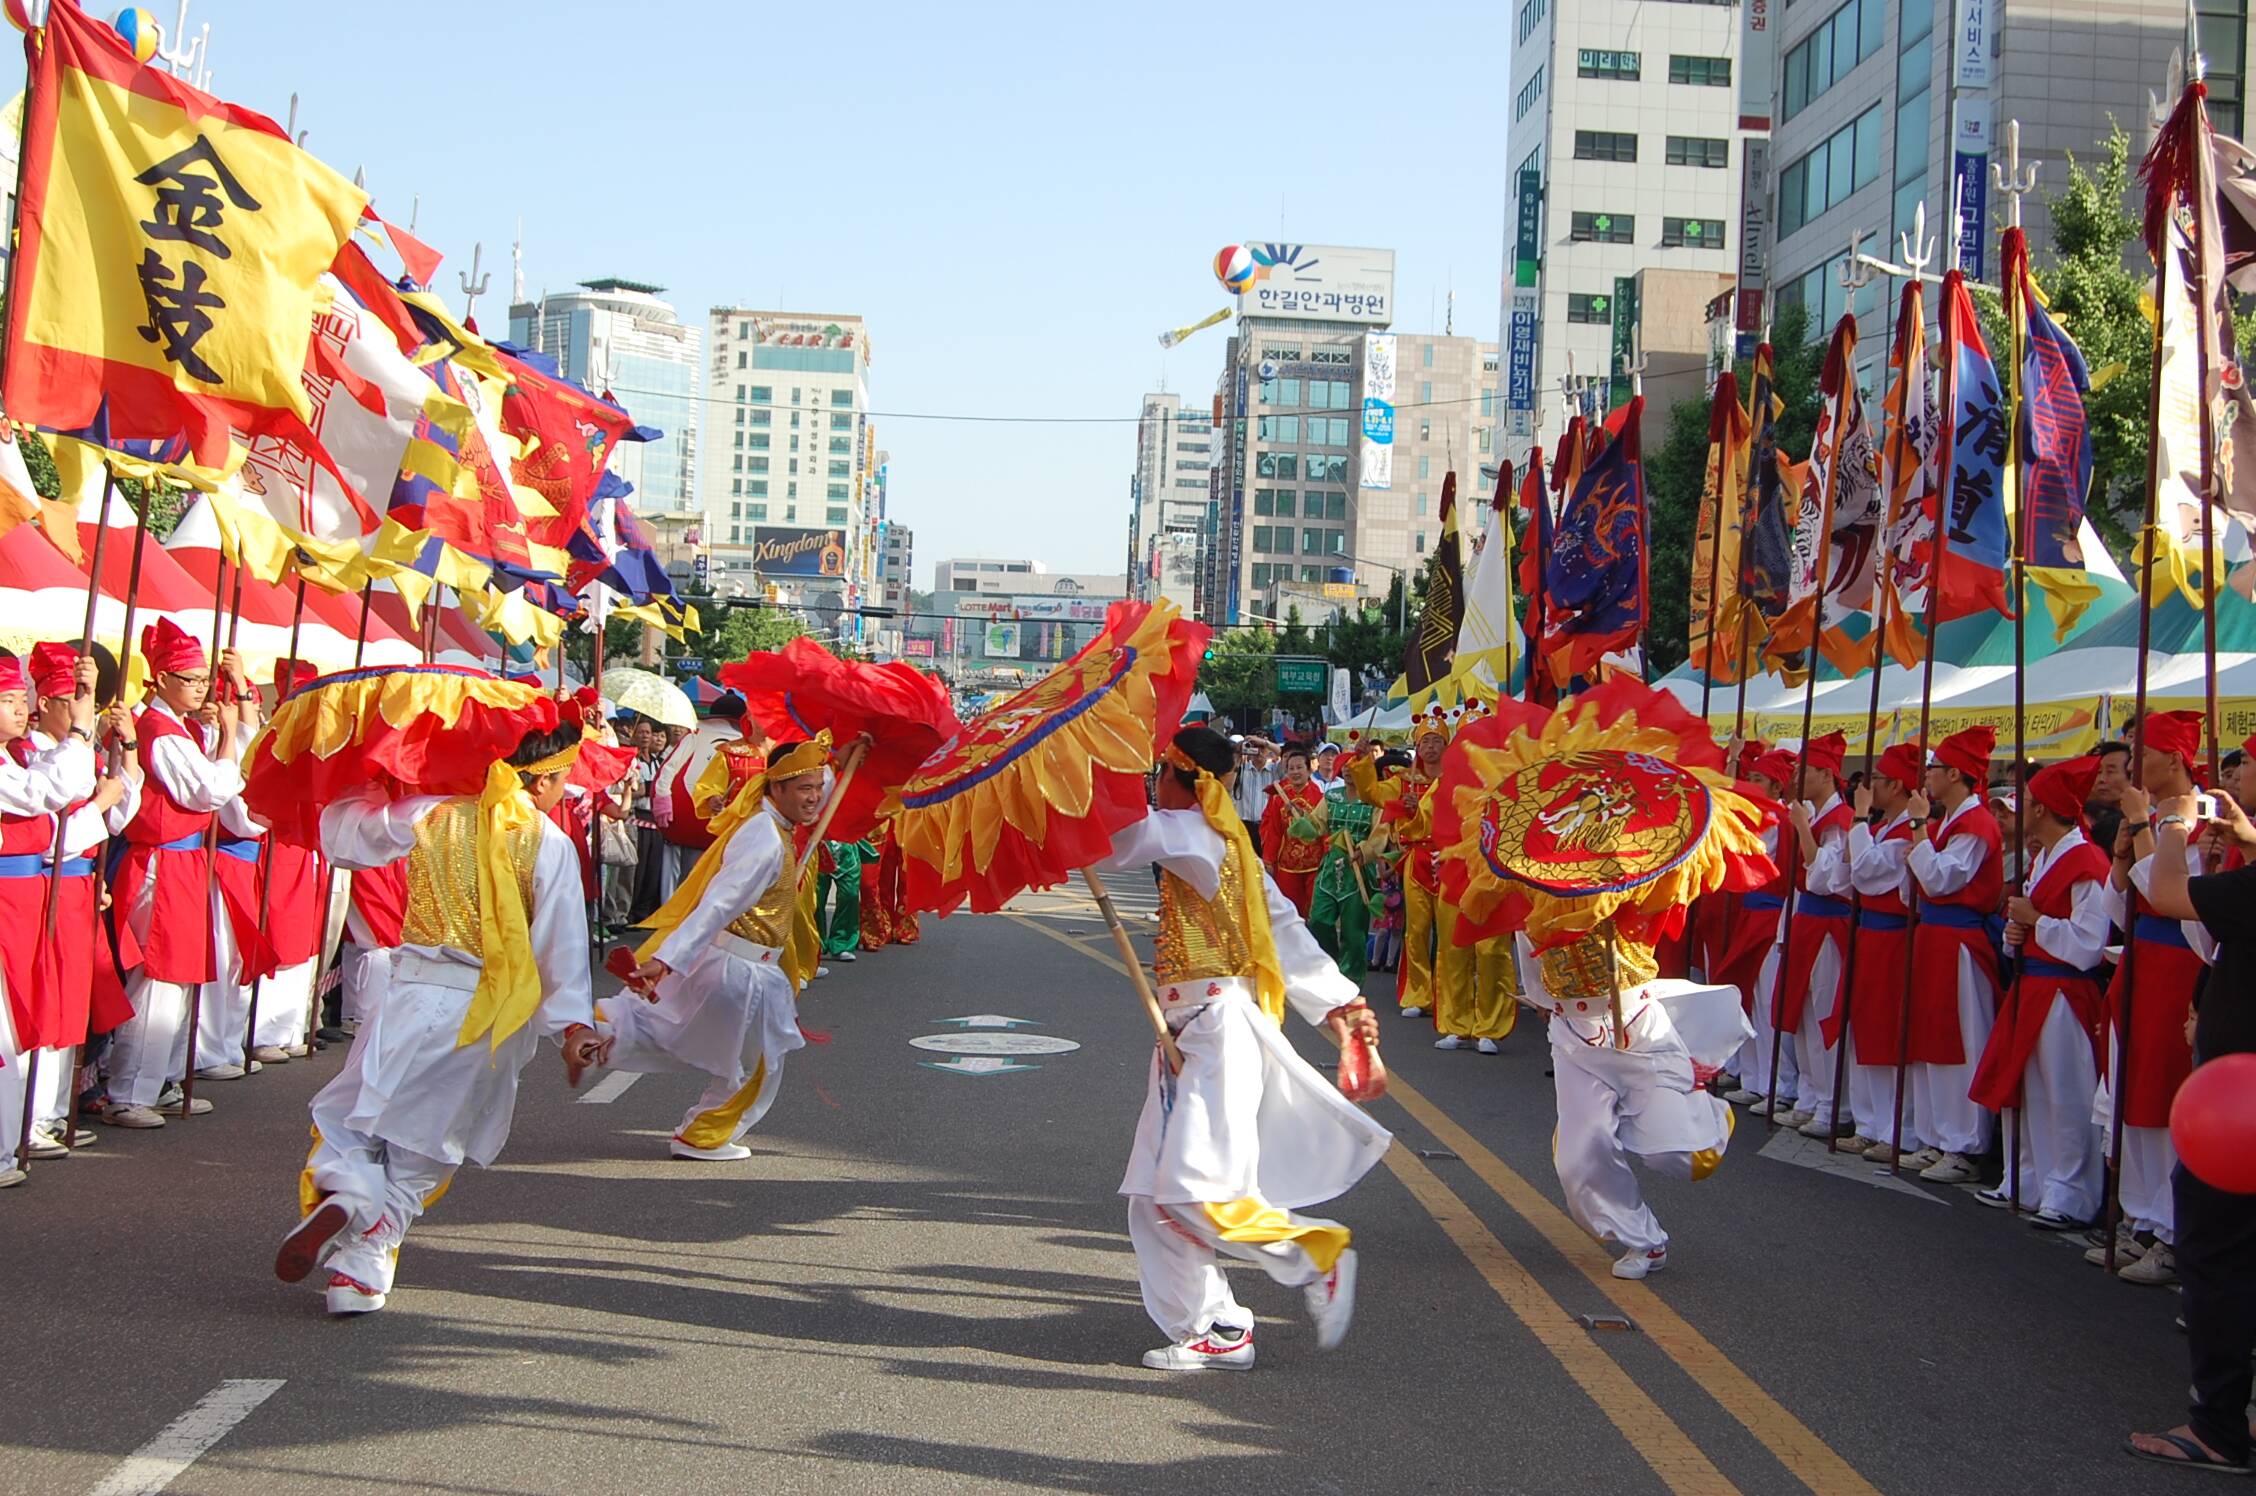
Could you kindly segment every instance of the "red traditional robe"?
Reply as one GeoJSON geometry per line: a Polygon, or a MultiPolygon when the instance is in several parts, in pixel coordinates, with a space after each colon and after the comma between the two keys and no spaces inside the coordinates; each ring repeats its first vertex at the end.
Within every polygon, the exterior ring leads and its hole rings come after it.
{"type": "MultiPolygon", "coordinates": [[[[1780,977],[1775,1027],[1783,1033],[1798,1033],[1818,957],[1829,938],[1845,958],[1848,944],[1850,905],[1846,900],[1810,888],[1810,868],[1802,863],[1797,838],[1792,861],[1797,892],[1780,977]]],[[[1812,822],[1812,835],[1821,845],[1828,836],[1838,835],[1845,843],[1854,819],[1848,806],[1836,799],[1829,810],[1812,822]]],[[[1823,1009],[1830,1015],[1837,1007],[1838,991],[1826,994],[1823,1009]]],[[[1782,834],[1795,836],[1790,823],[1782,834]]]]}
{"type": "Polygon", "coordinates": [[[1325,793],[1312,782],[1296,787],[1282,781],[1270,786],[1261,822],[1261,850],[1273,880],[1305,919],[1312,904],[1315,877],[1326,851],[1326,838],[1321,837],[1295,837],[1289,828],[1295,819],[1320,816],[1325,793]]]}
{"type": "MultiPolygon", "coordinates": [[[[41,939],[47,916],[47,855],[54,843],[56,820],[53,815],[0,815],[0,920],[6,920],[7,937],[0,940],[0,962],[17,1046],[24,1050],[78,1043],[84,1030],[66,1040],[56,1037],[64,1026],[50,943],[41,939]]],[[[21,739],[7,745],[19,765],[29,758],[21,739]]]]}
{"type": "Polygon", "coordinates": [[[1929,896],[1923,888],[1912,958],[1914,971],[1909,1062],[1948,1066],[1966,1062],[1966,1045],[1960,1022],[1959,995],[1960,955],[1970,956],[1976,974],[1997,985],[1996,957],[1988,923],[1999,909],[2003,893],[2002,834],[1992,814],[1978,802],[1965,806],[1937,835],[1939,846],[1970,836],[1982,845],[1981,861],[1967,885],[1953,893],[1929,896]]]}
{"type": "MultiPolygon", "coordinates": [[[[2128,1038],[2122,1038],[2124,1076],[2115,1096],[2126,1127],[2167,1128],[2171,1103],[2193,1067],[2185,1029],[2195,991],[2206,965],[2190,946],[2179,923],[2159,915],[2134,891],[2136,919],[2132,934],[2136,949],[2119,965],[2107,995],[2107,1010],[2115,1016],[2118,1033],[2126,973],[2134,982],[2128,1038]]],[[[2101,1055],[2104,1076],[2107,1056],[2101,1055]]]]}
{"type": "MultiPolygon", "coordinates": [[[[1892,1066],[1898,1063],[1907,955],[1908,909],[1900,883],[1883,893],[1863,893],[1857,929],[1855,970],[1847,1007],[1860,1066],[1892,1066]]],[[[1899,821],[1881,833],[1881,842],[1910,844],[1917,834],[1907,821],[1899,821]]],[[[1841,1011],[1838,1007],[1823,1025],[1823,1036],[1829,1048],[1840,1041],[1841,1011]]]]}
{"type": "MultiPolygon", "coordinates": [[[[1717,966],[1707,975],[1710,983],[1737,987],[1744,1010],[1751,1014],[1762,965],[1775,942],[1789,884],[1788,857],[1774,858],[1777,869],[1772,878],[1760,888],[1739,896],[1717,966]]],[[[1790,827],[1777,827],[1781,836],[1790,833],[1790,827]]]]}
{"type": "MultiPolygon", "coordinates": [[[[2096,1064],[2104,1070],[2102,972],[2071,967],[2043,948],[2033,932],[2021,949],[2019,980],[2008,988],[2013,997],[1993,1028],[1969,1090],[1969,1097],[1988,1110],[1999,1111],[2019,1104],[2022,1080],[2056,1000],[2067,1003],[2093,1046],[2096,1064]]],[[[2056,859],[2028,895],[2040,916],[2062,920],[2072,916],[2074,889],[2086,882],[2106,883],[2112,863],[2108,855],[2086,840],[2056,859]]]]}

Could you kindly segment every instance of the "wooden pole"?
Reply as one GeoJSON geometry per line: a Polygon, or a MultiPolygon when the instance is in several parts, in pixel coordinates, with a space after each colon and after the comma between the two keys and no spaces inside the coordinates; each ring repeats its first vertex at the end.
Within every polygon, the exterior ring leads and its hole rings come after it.
{"type": "MultiPolygon", "coordinates": [[[[278,673],[279,681],[288,682],[294,678],[304,612],[307,584],[301,572],[297,580],[287,658],[278,673]]],[[[257,925],[262,932],[268,927],[271,908],[272,848],[273,836],[271,830],[261,839],[259,916],[257,925]]],[[[242,1062],[247,1072],[251,1064],[265,972],[261,972],[253,978],[248,1006],[242,1062]]],[[[326,921],[316,931],[317,952],[316,965],[317,976],[319,944],[325,939],[326,921]]],[[[278,708],[284,688],[278,684],[276,704],[278,708]]],[[[308,1028],[308,1049],[312,1031],[308,1028]]],[[[316,848],[316,867],[320,865],[316,848]]]]}
{"type": "Polygon", "coordinates": [[[1180,1074],[1183,1063],[1182,1056],[1142,962],[1107,891],[1092,869],[1084,868],[1081,874],[1111,932],[1122,963],[1128,973],[1155,1033],[1156,1040],[1169,1074],[1180,1074]]]}
{"type": "MultiPolygon", "coordinates": [[[[363,664],[372,607],[373,579],[363,583],[360,598],[360,609],[352,668],[358,670],[363,664]]],[[[335,886],[334,869],[326,871],[323,880],[324,893],[322,919],[320,929],[321,955],[317,960],[326,960],[329,927],[334,916],[335,886]]],[[[309,992],[306,1030],[309,1050],[319,1029],[322,1001],[322,976],[317,965],[317,974],[309,992]]]]}

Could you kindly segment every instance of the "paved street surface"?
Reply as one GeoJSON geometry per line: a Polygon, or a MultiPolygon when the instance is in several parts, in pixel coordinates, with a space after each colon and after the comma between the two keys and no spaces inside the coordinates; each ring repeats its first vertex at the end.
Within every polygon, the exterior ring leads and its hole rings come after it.
{"type": "MultiPolygon", "coordinates": [[[[1149,1036],[1087,897],[1061,890],[999,917],[928,922],[922,946],[873,954],[812,987],[801,1016],[828,1039],[791,1058],[782,1098],[739,1164],[670,1162],[665,1138],[693,1089],[686,1077],[595,1078],[575,1097],[548,1055],[528,1074],[511,1142],[494,1170],[467,1170],[409,1239],[391,1308],[357,1322],[328,1321],[316,1292],[272,1281],[272,1244],[292,1221],[308,1099],[341,1051],[209,1090],[218,1112],[153,1134],[118,1133],[0,1198],[0,1297],[11,1342],[0,1375],[0,1492],[529,1493],[1089,1491],[1898,1493],[2180,1492],[2200,1482],[2119,1455],[2124,1431],[2180,1422],[2187,1375],[2172,1293],[2109,1282],[2073,1249],[1981,1208],[1967,1190],[1875,1187],[1868,1168],[1826,1173],[1744,1120],[1723,1169],[1704,1183],[1647,1182],[1675,1246],[1651,1284],[1623,1284],[1563,1213],[1549,1160],[1552,1102],[1540,1027],[1525,1023],[1500,1058],[1432,1051],[1429,1030],[1384,1013],[1395,1093],[1376,1107],[1400,1145],[1334,1212],[1355,1228],[1364,1260],[1359,1315],[1343,1349],[1319,1354],[1296,1296],[1233,1268],[1261,1327],[1254,1373],[1166,1376],[1136,1364],[1158,1337],[1141,1311],[1115,1187],[1141,1097],[1149,1036]],[[965,1059],[910,1044],[918,1036],[1002,1033],[1074,1042],[1070,1052],[965,1059]],[[978,1014],[1026,1020],[1007,1030],[949,1025],[978,1014]],[[1625,1315],[1632,1329],[1586,1329],[1584,1316],[1625,1315]]],[[[1115,885],[1140,933],[1152,901],[1148,879],[1115,885]]]]}

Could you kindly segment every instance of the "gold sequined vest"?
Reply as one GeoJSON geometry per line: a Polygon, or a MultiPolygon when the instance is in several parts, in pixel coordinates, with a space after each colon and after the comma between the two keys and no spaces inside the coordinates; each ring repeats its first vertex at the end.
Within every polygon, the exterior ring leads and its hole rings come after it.
{"type": "Polygon", "coordinates": [[[1205,900],[1185,881],[1163,868],[1160,886],[1160,928],[1157,941],[1156,972],[1160,985],[1225,977],[1251,978],[1256,968],[1250,938],[1241,926],[1242,888],[1235,858],[1223,857],[1217,898],[1205,900]]]}
{"type": "MultiPolygon", "coordinates": [[[[401,940],[404,945],[453,948],[482,961],[484,957],[478,890],[477,840],[481,813],[476,798],[465,797],[448,800],[425,815],[415,826],[415,846],[407,860],[407,896],[401,940]]],[[[533,871],[542,833],[538,823],[509,836],[508,854],[529,916],[532,906],[533,871]]]]}
{"type": "MultiPolygon", "coordinates": [[[[782,950],[789,946],[799,898],[799,889],[796,882],[797,860],[787,839],[783,866],[777,877],[750,908],[729,923],[728,932],[753,944],[782,950]]],[[[746,826],[740,835],[778,835],[773,818],[763,808],[759,817],[767,826],[746,826]]]]}
{"type": "Polygon", "coordinates": [[[1602,929],[1539,954],[1538,963],[1546,994],[1570,1012],[1601,1013],[1609,1009],[1617,978],[1620,992],[1631,993],[1657,977],[1657,961],[1652,946],[1615,935],[1611,955],[1613,970],[1609,970],[1609,940],[1602,929]]]}

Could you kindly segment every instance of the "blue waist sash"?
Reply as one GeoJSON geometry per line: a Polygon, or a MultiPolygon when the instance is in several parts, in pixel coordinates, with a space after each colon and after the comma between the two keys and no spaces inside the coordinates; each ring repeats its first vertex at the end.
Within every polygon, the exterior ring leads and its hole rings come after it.
{"type": "Polygon", "coordinates": [[[1919,916],[1921,923],[1953,929],[1980,930],[1987,928],[1990,920],[1980,912],[1962,905],[1934,903],[1922,903],[1919,916]]]}
{"type": "Polygon", "coordinates": [[[1746,894],[1742,901],[1742,907],[1748,909],[1774,911],[1783,909],[1784,902],[1783,897],[1765,892],[1758,891],[1746,894]]]}
{"type": "Polygon", "coordinates": [[[1821,894],[1805,892],[1798,896],[1795,906],[1796,915],[1824,919],[1846,919],[1850,917],[1851,907],[1847,901],[1821,894]]]}
{"type": "Polygon", "coordinates": [[[1865,930],[1884,932],[1902,932],[1907,926],[1908,916],[1878,911],[1866,911],[1861,916],[1860,927],[1865,930]]]}
{"type": "Polygon", "coordinates": [[[2167,945],[2182,949],[2191,949],[2190,944],[2179,922],[2158,915],[2141,914],[2135,924],[2135,938],[2145,942],[2167,945]]]}
{"type": "Polygon", "coordinates": [[[180,852],[201,850],[205,845],[205,837],[201,832],[164,843],[149,845],[149,850],[157,852],[180,852]]]}
{"type": "Polygon", "coordinates": [[[2021,973],[2024,977],[2045,978],[2060,980],[2081,980],[2098,981],[2104,974],[2102,969],[2085,970],[2057,962],[2033,959],[2021,962],[2021,973]]]}
{"type": "MultiPolygon", "coordinates": [[[[42,878],[47,875],[48,861],[44,854],[0,854],[0,880],[11,879],[42,878]]],[[[64,860],[60,866],[60,877],[81,877],[91,875],[95,867],[91,857],[77,857],[64,860]]]]}
{"type": "Polygon", "coordinates": [[[240,861],[254,863],[258,860],[261,842],[254,839],[228,839],[219,841],[216,846],[216,850],[240,861]]]}

